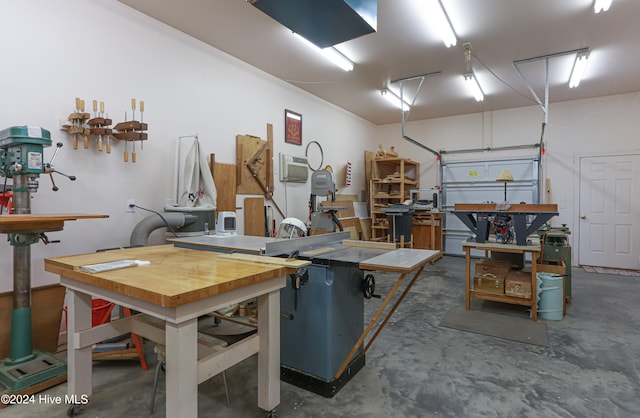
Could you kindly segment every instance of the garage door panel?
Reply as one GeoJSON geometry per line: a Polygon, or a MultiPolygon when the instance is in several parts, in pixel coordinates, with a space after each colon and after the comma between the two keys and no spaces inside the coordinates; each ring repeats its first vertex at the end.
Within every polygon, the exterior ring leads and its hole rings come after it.
{"type": "MultiPolygon", "coordinates": [[[[539,203],[538,159],[528,158],[488,161],[473,161],[449,163],[442,163],[442,198],[444,211],[453,210],[455,203],[475,203],[500,202],[504,201],[504,182],[495,181],[501,171],[507,169],[513,174],[514,182],[507,182],[507,201],[514,203],[539,203]]],[[[444,253],[454,255],[462,255],[462,241],[472,236],[471,232],[455,215],[448,213],[445,215],[444,230],[444,253]]]]}

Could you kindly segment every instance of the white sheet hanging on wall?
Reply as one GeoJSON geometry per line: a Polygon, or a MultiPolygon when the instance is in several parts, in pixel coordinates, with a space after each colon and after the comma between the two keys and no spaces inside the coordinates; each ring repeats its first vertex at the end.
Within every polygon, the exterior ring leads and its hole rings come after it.
{"type": "Polygon", "coordinates": [[[216,209],[216,202],[217,194],[215,185],[205,157],[201,151],[197,136],[193,138],[191,145],[187,144],[178,143],[178,165],[177,188],[177,200],[176,204],[173,208],[181,208],[216,209]]]}

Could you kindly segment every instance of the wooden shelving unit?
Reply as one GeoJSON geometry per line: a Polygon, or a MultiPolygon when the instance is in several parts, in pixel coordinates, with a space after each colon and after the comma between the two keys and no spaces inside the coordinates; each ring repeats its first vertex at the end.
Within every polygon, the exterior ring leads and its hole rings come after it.
{"type": "Polygon", "coordinates": [[[410,190],[419,188],[419,163],[406,158],[394,157],[381,157],[373,159],[374,170],[373,170],[371,203],[372,225],[372,241],[387,241],[388,237],[391,233],[387,216],[382,210],[391,204],[401,204],[406,200],[410,199],[410,190]]]}

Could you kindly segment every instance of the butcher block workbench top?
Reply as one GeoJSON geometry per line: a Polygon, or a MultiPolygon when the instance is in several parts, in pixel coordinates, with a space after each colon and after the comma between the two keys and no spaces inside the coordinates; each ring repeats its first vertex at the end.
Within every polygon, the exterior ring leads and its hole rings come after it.
{"type": "Polygon", "coordinates": [[[294,272],[310,262],[269,257],[258,257],[251,259],[232,254],[223,254],[180,248],[176,248],[172,245],[153,246],[109,251],[45,259],[45,270],[84,283],[132,297],[168,308],[179,306],[294,272]],[[132,259],[150,261],[150,265],[131,267],[98,273],[89,273],[78,270],[81,266],[114,261],[132,259]]]}

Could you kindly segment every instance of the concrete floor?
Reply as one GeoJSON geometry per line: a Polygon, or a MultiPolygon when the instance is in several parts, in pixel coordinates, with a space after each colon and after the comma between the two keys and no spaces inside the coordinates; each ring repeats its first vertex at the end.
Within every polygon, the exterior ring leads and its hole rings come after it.
{"type": "MultiPolygon", "coordinates": [[[[449,308],[464,306],[464,258],[445,257],[426,270],[368,352],[365,366],[334,398],[328,399],[281,382],[281,403],[277,410],[278,417],[546,417],[639,417],[640,411],[640,278],[589,273],[580,268],[573,269],[573,301],[568,305],[567,314],[562,321],[540,321],[546,324],[550,344],[548,348],[440,327],[439,323],[449,308]]],[[[80,417],[145,417],[149,415],[149,405],[156,357],[147,343],[149,371],[143,372],[136,361],[94,362],[94,393],[80,417]]],[[[227,370],[232,406],[227,407],[221,376],[217,376],[199,386],[199,409],[201,417],[262,417],[266,414],[257,407],[256,355],[227,370]]],[[[16,405],[0,410],[1,417],[66,417],[66,406],[39,403],[32,405],[16,405]]],[[[164,417],[164,381],[160,381],[154,417],[164,417]]],[[[66,383],[42,393],[65,397],[66,383]]],[[[366,312],[371,317],[379,300],[373,299],[366,302],[366,312]]],[[[383,291],[385,275],[376,275],[379,289],[383,291]]],[[[482,301],[474,300],[473,309],[487,309],[482,301]]]]}

